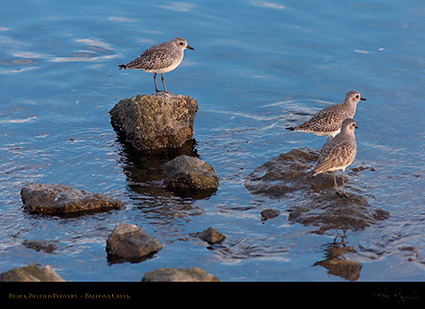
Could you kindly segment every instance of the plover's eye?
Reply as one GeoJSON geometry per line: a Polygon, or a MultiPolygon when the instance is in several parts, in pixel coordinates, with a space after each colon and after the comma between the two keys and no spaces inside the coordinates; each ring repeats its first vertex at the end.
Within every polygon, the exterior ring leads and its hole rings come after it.
{"type": "Polygon", "coordinates": [[[183,46],[184,44],[184,42],[180,42],[180,45],[183,46]]]}
{"type": "Polygon", "coordinates": [[[359,95],[356,95],[356,98],[359,98],[359,95]]]}

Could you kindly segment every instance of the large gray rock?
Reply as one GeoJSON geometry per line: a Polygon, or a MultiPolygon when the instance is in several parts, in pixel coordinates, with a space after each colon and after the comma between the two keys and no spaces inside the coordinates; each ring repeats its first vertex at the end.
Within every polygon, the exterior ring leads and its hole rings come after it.
{"type": "Polygon", "coordinates": [[[153,271],[145,273],[142,279],[142,282],[218,282],[219,280],[214,276],[205,272],[203,269],[196,267],[192,267],[184,269],[178,268],[169,268],[165,267],[163,268],[159,268],[153,271]]]}
{"type": "Polygon", "coordinates": [[[53,282],[51,281],[57,282],[66,281],[56,273],[51,266],[48,265],[44,267],[40,267],[34,264],[30,265],[19,268],[15,268],[9,271],[2,273],[0,277],[0,281],[5,282],[53,282]]]}
{"type": "Polygon", "coordinates": [[[175,158],[164,165],[164,182],[167,188],[180,196],[205,197],[214,193],[217,189],[219,184],[219,180],[212,166],[208,164],[204,161],[198,158],[184,155],[175,158]]]}
{"type": "MultiPolygon", "coordinates": [[[[281,154],[257,168],[244,179],[244,186],[251,194],[258,194],[275,199],[281,199],[286,201],[286,205],[290,210],[288,220],[306,225],[313,226],[317,228],[314,232],[321,234],[331,229],[358,230],[375,223],[379,220],[383,220],[389,217],[389,213],[384,210],[371,208],[366,198],[362,196],[359,188],[351,188],[350,178],[356,176],[351,174],[346,185],[349,190],[350,198],[337,195],[335,190],[332,172],[312,176],[312,170],[319,156],[319,151],[306,148],[292,150],[285,154],[281,154]]],[[[337,172],[337,180],[341,188],[341,173],[337,172]]]]}
{"type": "Polygon", "coordinates": [[[161,244],[155,239],[145,233],[142,229],[137,226],[126,223],[121,223],[115,227],[113,231],[109,236],[106,243],[106,250],[108,255],[108,259],[110,263],[133,262],[133,263],[143,261],[162,248],[161,244]]]}
{"type": "Polygon", "coordinates": [[[148,151],[171,148],[178,148],[193,137],[193,124],[198,107],[196,100],[188,96],[182,95],[174,95],[170,93],[161,92],[151,95],[140,95],[122,100],[113,107],[110,111],[111,122],[115,129],[122,133],[127,142],[131,143],[138,150],[148,151]]]}
{"type": "Polygon", "coordinates": [[[31,213],[36,214],[63,216],[76,216],[84,214],[111,210],[112,209],[118,209],[124,206],[123,202],[113,199],[106,195],[95,193],[90,193],[83,190],[79,190],[66,186],[58,184],[46,184],[32,183],[25,186],[21,189],[21,196],[24,208],[31,213]]]}

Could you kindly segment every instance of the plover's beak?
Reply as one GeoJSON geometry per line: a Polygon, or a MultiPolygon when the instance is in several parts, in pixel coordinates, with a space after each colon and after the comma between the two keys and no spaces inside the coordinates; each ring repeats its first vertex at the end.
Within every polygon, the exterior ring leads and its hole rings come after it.
{"type": "Polygon", "coordinates": [[[358,126],[356,124],[355,128],[358,129],[358,126]]]}
{"type": "Polygon", "coordinates": [[[365,101],[368,99],[361,97],[360,100],[365,101]]]}
{"type": "Polygon", "coordinates": [[[194,48],[188,45],[187,44],[186,48],[192,50],[194,50],[194,48]]]}

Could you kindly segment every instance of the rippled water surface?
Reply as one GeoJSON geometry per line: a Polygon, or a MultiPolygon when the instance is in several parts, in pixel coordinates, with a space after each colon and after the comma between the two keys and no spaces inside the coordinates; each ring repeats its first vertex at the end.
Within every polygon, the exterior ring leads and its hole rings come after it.
{"type": "Polygon", "coordinates": [[[0,272],[32,263],[50,265],[65,279],[71,281],[140,281],[145,272],[161,267],[200,267],[224,281],[268,281],[425,280],[425,274],[425,128],[425,37],[425,4],[421,1],[189,1],[102,1],[4,0],[0,12],[0,84],[1,90],[0,121],[0,272]],[[377,210],[389,215],[362,228],[330,229],[318,234],[316,225],[291,221],[290,211],[305,206],[299,198],[274,198],[252,194],[245,189],[243,181],[254,169],[282,153],[304,147],[319,149],[327,138],[285,131],[285,127],[303,122],[321,108],[341,101],[348,90],[358,90],[368,101],[359,103],[356,115],[358,154],[348,173],[348,188],[367,200],[370,213],[377,210]],[[135,71],[118,71],[118,64],[127,63],[153,44],[168,40],[183,35],[195,50],[186,50],[184,61],[178,69],[165,75],[168,90],[194,97],[200,106],[194,124],[197,154],[214,168],[220,179],[220,187],[212,197],[198,200],[176,197],[162,187],[162,166],[169,158],[150,160],[129,151],[119,140],[110,123],[108,112],[119,100],[139,94],[151,94],[154,88],[151,74],[135,71]],[[125,202],[125,209],[75,218],[42,217],[26,213],[22,208],[20,189],[29,182],[58,183],[89,191],[107,194],[125,202]],[[138,263],[107,264],[105,247],[106,239],[116,225],[123,222],[136,224],[163,244],[163,248],[151,259],[138,263]],[[228,237],[221,245],[211,246],[188,235],[211,226],[228,237]],[[27,240],[55,240],[58,248],[51,253],[39,252],[22,245],[27,240]],[[278,217],[262,222],[260,212],[268,207],[281,212],[278,217]]]}

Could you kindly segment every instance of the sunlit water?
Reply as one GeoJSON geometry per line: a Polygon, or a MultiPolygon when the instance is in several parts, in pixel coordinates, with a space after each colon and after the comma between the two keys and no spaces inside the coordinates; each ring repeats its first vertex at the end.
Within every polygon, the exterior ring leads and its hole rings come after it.
{"type": "Polygon", "coordinates": [[[294,207],[289,200],[252,195],[243,187],[243,179],[257,167],[282,153],[301,147],[319,149],[327,138],[285,131],[284,127],[305,121],[321,108],[341,101],[348,90],[358,90],[368,101],[359,103],[356,115],[358,154],[352,167],[374,167],[348,175],[350,185],[360,190],[372,208],[386,210],[390,217],[360,230],[347,230],[344,240],[351,251],[338,258],[362,265],[358,280],[425,280],[425,274],[425,159],[425,54],[425,6],[422,1],[213,1],[107,1],[5,1],[0,12],[0,83],[1,87],[0,124],[0,272],[32,263],[50,265],[65,279],[71,281],[140,281],[145,272],[161,267],[200,267],[224,281],[349,280],[314,263],[326,260],[334,239],[343,231],[329,230],[321,236],[311,232],[316,228],[288,221],[289,208],[294,207]],[[168,90],[196,98],[200,107],[195,120],[196,153],[213,167],[220,178],[220,189],[210,198],[198,200],[178,198],[163,189],[161,179],[162,160],[146,165],[144,159],[128,152],[111,127],[108,111],[121,99],[154,91],[152,75],[137,71],[119,71],[117,66],[133,59],[150,45],[182,35],[195,50],[187,50],[182,66],[165,76],[168,90]],[[23,212],[19,189],[29,182],[58,183],[89,191],[107,194],[125,202],[125,209],[75,218],[42,217],[23,212]],[[163,244],[163,248],[151,259],[138,263],[107,264],[105,242],[114,227],[121,222],[136,224],[163,244]],[[202,241],[190,237],[189,233],[202,231],[210,226],[228,236],[221,245],[211,247],[202,241]],[[56,240],[58,247],[52,254],[23,247],[23,241],[33,239],[56,240]],[[266,208],[279,209],[281,216],[262,222],[259,213],[266,208]]]}

